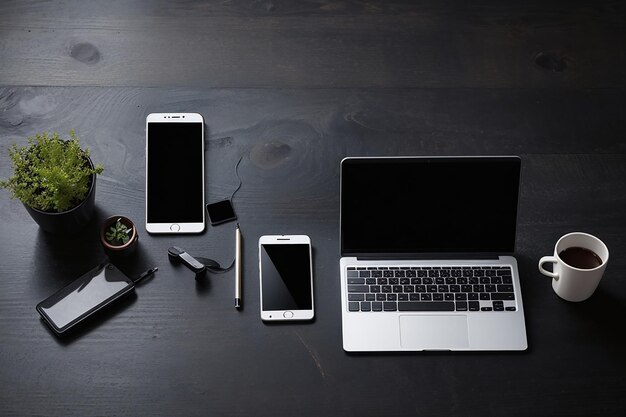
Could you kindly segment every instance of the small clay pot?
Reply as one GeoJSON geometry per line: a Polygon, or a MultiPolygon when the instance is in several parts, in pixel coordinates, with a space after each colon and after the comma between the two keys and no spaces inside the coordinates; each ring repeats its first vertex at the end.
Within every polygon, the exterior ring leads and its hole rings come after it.
{"type": "Polygon", "coordinates": [[[137,246],[139,238],[135,224],[127,217],[119,215],[115,215],[108,218],[103,222],[100,234],[100,240],[106,253],[110,256],[126,256],[134,252],[137,246]],[[116,224],[116,223],[119,218],[121,223],[132,229],[128,242],[122,245],[114,245],[107,241],[105,236],[110,227],[116,224]]]}

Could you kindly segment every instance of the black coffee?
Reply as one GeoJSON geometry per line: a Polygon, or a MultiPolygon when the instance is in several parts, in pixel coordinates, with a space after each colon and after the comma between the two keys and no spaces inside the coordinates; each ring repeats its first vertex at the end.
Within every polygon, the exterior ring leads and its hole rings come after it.
{"type": "Polygon", "coordinates": [[[560,252],[559,256],[566,264],[579,269],[592,269],[602,265],[602,260],[594,251],[581,247],[570,247],[560,252]]]}

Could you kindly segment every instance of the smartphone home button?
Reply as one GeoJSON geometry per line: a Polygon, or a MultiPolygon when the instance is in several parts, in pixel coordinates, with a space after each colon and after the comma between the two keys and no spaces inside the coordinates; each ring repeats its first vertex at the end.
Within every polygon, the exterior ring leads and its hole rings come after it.
{"type": "Polygon", "coordinates": [[[170,230],[173,232],[178,232],[180,230],[180,226],[177,224],[173,224],[170,226],[170,230]]]}
{"type": "Polygon", "coordinates": [[[292,311],[286,311],[283,313],[283,317],[287,319],[293,318],[293,314],[294,315],[292,311]]]}

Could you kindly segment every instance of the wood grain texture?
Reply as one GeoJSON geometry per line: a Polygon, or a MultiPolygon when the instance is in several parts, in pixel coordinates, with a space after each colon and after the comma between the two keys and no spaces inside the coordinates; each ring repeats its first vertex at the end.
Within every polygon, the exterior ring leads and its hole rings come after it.
{"type": "Polygon", "coordinates": [[[111,2],[11,0],[0,2],[0,179],[10,175],[8,147],[43,129],[66,134],[72,127],[105,170],[98,180],[95,217],[90,226],[74,237],[53,236],[40,231],[20,203],[0,189],[0,415],[311,416],[620,415],[626,414],[626,336],[622,330],[626,314],[626,257],[626,75],[626,7],[623,1],[442,1],[290,0],[212,1],[123,0],[111,2]],[[520,270],[530,350],[520,353],[354,355],[341,350],[341,311],[339,290],[339,161],[347,155],[478,155],[519,154],[523,161],[516,256],[520,270]],[[233,201],[244,236],[244,310],[233,309],[233,272],[196,281],[188,269],[170,263],[165,252],[173,244],[228,265],[234,255],[233,224],[210,227],[200,236],[149,236],[144,229],[145,116],[152,112],[200,112],[206,120],[206,192],[208,203],[228,197],[237,184],[233,168],[240,157],[243,185],[233,201]],[[122,267],[132,275],[157,264],[158,274],[137,288],[137,293],[65,340],[55,339],[40,320],[34,305],[90,268],[105,256],[96,237],[101,220],[116,213],[128,215],[139,225],[139,251],[122,267]],[[259,320],[257,238],[269,233],[309,234],[313,242],[316,308],[315,322],[266,325],[259,320]],[[601,285],[590,301],[576,304],[560,301],[536,267],[539,257],[550,254],[558,237],[575,229],[595,234],[607,243],[612,256],[601,285]]]}
{"type": "Polygon", "coordinates": [[[531,1],[513,5],[499,1],[458,2],[454,1],[413,3],[400,1],[217,1],[213,2],[123,1],[100,4],[76,0],[65,2],[9,1],[0,3],[0,85],[169,86],[288,88],[422,87],[435,88],[597,88],[626,87],[626,53],[623,47],[626,37],[626,8],[621,1],[531,1]],[[543,55],[539,65],[535,62],[539,53],[543,55]]]}
{"type": "Polygon", "coordinates": [[[276,90],[260,89],[135,88],[54,88],[13,87],[0,89],[0,178],[10,174],[7,147],[42,129],[65,132],[73,126],[96,162],[106,165],[98,184],[96,220],[80,236],[63,238],[41,232],[19,203],[0,190],[0,341],[0,414],[5,415],[314,415],[594,415],[618,415],[626,411],[624,378],[626,338],[617,328],[626,316],[626,288],[621,274],[626,264],[626,186],[625,111],[622,90],[435,89],[389,90],[335,89],[276,90]],[[342,352],[339,289],[339,160],[348,155],[437,155],[442,154],[520,154],[523,168],[517,247],[530,348],[526,353],[351,355],[342,352]],[[233,201],[244,235],[244,310],[238,313],[233,307],[233,272],[197,282],[186,268],[168,263],[166,249],[174,243],[194,254],[229,263],[233,256],[234,236],[232,224],[211,227],[201,236],[148,236],[144,228],[144,123],[146,114],[159,111],[198,111],[206,118],[207,201],[228,197],[237,183],[233,168],[239,157],[244,156],[240,169],[243,185],[233,201]],[[55,339],[37,317],[35,304],[91,267],[104,256],[96,238],[99,221],[115,213],[126,214],[141,225],[138,255],[125,267],[135,273],[157,264],[160,268],[155,277],[138,288],[136,296],[97,319],[73,337],[63,341],[55,339]],[[259,320],[257,238],[267,233],[309,233],[314,247],[316,319],[312,324],[265,325],[259,320]],[[540,256],[550,254],[559,235],[580,229],[600,236],[611,249],[612,259],[598,291],[590,301],[578,305],[559,300],[535,267],[540,256]]]}

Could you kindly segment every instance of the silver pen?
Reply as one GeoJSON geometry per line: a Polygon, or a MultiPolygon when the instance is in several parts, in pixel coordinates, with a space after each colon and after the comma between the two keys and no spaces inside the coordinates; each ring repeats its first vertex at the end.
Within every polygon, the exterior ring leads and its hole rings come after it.
{"type": "Polygon", "coordinates": [[[237,223],[235,233],[235,242],[236,246],[235,261],[235,272],[236,276],[235,289],[235,307],[238,309],[242,307],[241,284],[241,234],[240,230],[239,223],[237,223]]]}

